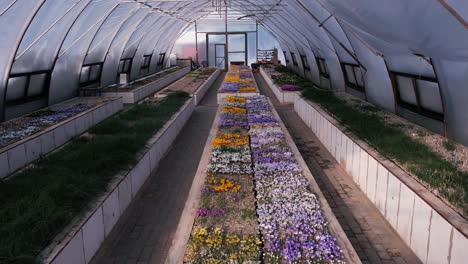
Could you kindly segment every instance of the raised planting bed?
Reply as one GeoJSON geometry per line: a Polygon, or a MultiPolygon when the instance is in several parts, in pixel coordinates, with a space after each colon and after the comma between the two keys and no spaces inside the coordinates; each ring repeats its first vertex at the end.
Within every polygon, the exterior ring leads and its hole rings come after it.
{"type": "Polygon", "coordinates": [[[150,173],[157,165],[195,108],[194,101],[185,93],[179,92],[170,95],[162,100],[147,100],[124,111],[93,128],[87,133],[9,179],[0,184],[0,220],[0,263],[32,263],[38,261],[46,263],[88,263],[136,194],[150,173]]]}
{"type": "Polygon", "coordinates": [[[361,263],[322,195],[316,196],[310,192],[310,186],[307,177],[311,177],[298,151],[291,146],[292,140],[289,135],[281,133],[284,128],[265,97],[248,97],[227,96],[221,107],[210,135],[211,145],[206,145],[201,164],[204,168],[199,168],[181,219],[176,237],[166,263],[179,263],[183,258],[185,263],[277,263],[305,263],[309,261],[328,263],[361,263]],[[185,252],[180,250],[181,241],[189,238],[187,227],[195,217],[195,221],[185,252]],[[193,200],[199,201],[198,206],[193,200]],[[198,196],[195,191],[201,192],[198,196]]]}
{"type": "Polygon", "coordinates": [[[289,72],[285,71],[278,71],[277,68],[281,68],[283,67],[278,67],[262,65],[260,68],[260,72],[262,76],[271,89],[277,99],[281,103],[295,103],[297,99],[301,96],[299,91],[303,89],[302,86],[294,84],[303,80],[289,72]]]}
{"type": "Polygon", "coordinates": [[[194,97],[195,103],[197,106],[203,98],[206,93],[220,74],[220,69],[214,68],[200,68],[188,74],[179,80],[170,85],[162,91],[155,96],[163,96],[174,91],[182,91],[186,92],[190,94],[194,97]]]}
{"type": "Polygon", "coordinates": [[[190,67],[181,68],[175,67],[164,71],[162,71],[144,78],[140,79],[128,84],[115,86],[106,88],[102,90],[102,95],[105,97],[122,97],[125,104],[133,104],[140,101],[145,98],[154,93],[159,91],[168,85],[181,78],[187,74],[191,71],[190,67]]]}
{"type": "Polygon", "coordinates": [[[295,105],[295,111],[317,136],[322,143],[343,167],[361,189],[376,206],[404,241],[424,263],[465,263],[468,256],[468,221],[438,197],[442,192],[434,193],[429,181],[442,190],[449,190],[455,188],[466,195],[466,174],[454,170],[451,165],[418,141],[414,141],[396,128],[386,126],[375,114],[358,112],[343,101],[324,91],[306,90],[304,95],[319,104],[300,98],[295,105]],[[404,166],[399,165],[401,157],[407,159],[404,166]],[[385,156],[374,149],[384,150],[385,156]]]}
{"type": "Polygon", "coordinates": [[[81,134],[90,128],[119,111],[123,108],[122,98],[116,98],[79,97],[35,112],[31,114],[5,122],[0,125],[0,179],[8,176],[44,155],[63,145],[74,137],[81,134]]]}
{"type": "Polygon", "coordinates": [[[233,95],[244,96],[251,96],[258,95],[259,91],[253,75],[251,70],[249,66],[231,65],[227,73],[224,81],[221,87],[218,92],[217,97],[218,103],[221,103],[225,97],[233,95]]]}

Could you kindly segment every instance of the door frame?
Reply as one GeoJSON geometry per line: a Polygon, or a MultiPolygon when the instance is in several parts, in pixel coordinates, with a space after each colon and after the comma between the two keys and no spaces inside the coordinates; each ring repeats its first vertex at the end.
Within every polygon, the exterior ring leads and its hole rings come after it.
{"type": "MultiPolygon", "coordinates": [[[[244,35],[244,39],[245,39],[244,43],[245,51],[245,57],[244,57],[246,65],[248,64],[248,31],[240,31],[238,32],[207,32],[206,35],[206,57],[208,65],[209,65],[209,35],[224,35],[226,40],[226,44],[214,44],[217,45],[226,45],[225,48],[225,69],[228,69],[229,54],[228,49],[229,51],[229,46],[228,35],[244,35]]],[[[239,52],[230,52],[233,53],[241,53],[239,52]]],[[[215,56],[215,62],[216,60],[216,55],[215,56]]],[[[216,54],[216,50],[215,49],[215,54],[216,54]]]]}

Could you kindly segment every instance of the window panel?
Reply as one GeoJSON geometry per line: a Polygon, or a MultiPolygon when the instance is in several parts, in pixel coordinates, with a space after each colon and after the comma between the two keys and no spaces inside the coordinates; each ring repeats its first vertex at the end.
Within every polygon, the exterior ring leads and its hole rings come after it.
{"type": "Polygon", "coordinates": [[[156,65],[160,66],[164,64],[164,61],[166,53],[160,53],[159,56],[158,64],[156,65]]]}
{"type": "Polygon", "coordinates": [[[298,62],[297,61],[294,53],[292,51],[291,54],[291,58],[293,62],[293,65],[298,66],[298,62]]]}
{"type": "Polygon", "coordinates": [[[307,56],[301,55],[301,60],[304,67],[304,69],[310,70],[310,66],[307,59],[307,56]]]}
{"type": "Polygon", "coordinates": [[[289,59],[288,59],[286,51],[283,51],[284,57],[285,58],[285,62],[286,64],[289,63],[289,59]]]}
{"type": "Polygon", "coordinates": [[[421,106],[426,109],[429,110],[442,114],[443,110],[439,87],[438,83],[422,80],[416,80],[418,88],[421,106]]]}
{"type": "Polygon", "coordinates": [[[361,68],[359,67],[354,67],[355,76],[356,80],[356,84],[361,87],[364,87],[363,78],[363,73],[361,68]]]}
{"type": "Polygon", "coordinates": [[[6,100],[7,102],[24,99],[25,95],[26,87],[28,81],[28,77],[26,76],[22,76],[20,77],[14,77],[9,79],[8,84],[6,96],[6,100]]]}
{"type": "Polygon", "coordinates": [[[396,78],[398,86],[398,90],[400,97],[400,98],[403,102],[415,105],[418,105],[416,97],[415,88],[414,89],[413,79],[407,77],[401,76],[397,76],[396,78]]]}
{"type": "Polygon", "coordinates": [[[30,77],[30,81],[28,90],[27,95],[29,97],[33,97],[42,95],[44,93],[44,89],[47,76],[47,74],[43,73],[45,74],[41,74],[33,75],[30,77]]]}
{"type": "Polygon", "coordinates": [[[150,66],[152,55],[144,55],[143,62],[141,67],[142,69],[146,69],[150,67],[150,66]]]}
{"type": "Polygon", "coordinates": [[[357,84],[354,73],[355,73],[354,69],[352,68],[355,68],[350,65],[346,65],[345,67],[345,71],[347,79],[349,82],[355,85],[357,84]]]}
{"type": "Polygon", "coordinates": [[[89,76],[89,81],[94,82],[99,81],[101,73],[101,65],[97,64],[98,65],[94,65],[91,67],[90,78],[89,76]]]}
{"type": "Polygon", "coordinates": [[[80,83],[84,83],[88,81],[89,78],[90,66],[86,66],[82,67],[80,78],[80,83]]]}
{"type": "Polygon", "coordinates": [[[319,73],[321,76],[328,79],[329,77],[329,75],[326,67],[326,63],[324,59],[320,58],[316,58],[317,66],[318,64],[319,73]]]}

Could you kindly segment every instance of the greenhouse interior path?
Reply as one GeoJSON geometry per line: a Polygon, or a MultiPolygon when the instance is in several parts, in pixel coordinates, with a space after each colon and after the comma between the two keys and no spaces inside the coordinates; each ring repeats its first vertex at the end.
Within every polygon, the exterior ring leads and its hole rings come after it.
{"type": "Polygon", "coordinates": [[[255,78],[261,92],[270,98],[293,139],[337,218],[361,260],[363,264],[368,263],[376,264],[383,263],[407,264],[421,263],[417,257],[392,228],[378,210],[368,199],[359,188],[320,142],[311,130],[300,118],[295,111],[292,104],[280,104],[260,74],[256,73],[255,78]]]}
{"type": "Polygon", "coordinates": [[[91,262],[95,264],[122,263],[129,264],[162,263],[169,249],[174,234],[177,228],[194,177],[213,121],[217,110],[216,93],[224,78],[225,73],[221,73],[191,117],[176,139],[172,147],[152,174],[126,212],[91,262]]]}

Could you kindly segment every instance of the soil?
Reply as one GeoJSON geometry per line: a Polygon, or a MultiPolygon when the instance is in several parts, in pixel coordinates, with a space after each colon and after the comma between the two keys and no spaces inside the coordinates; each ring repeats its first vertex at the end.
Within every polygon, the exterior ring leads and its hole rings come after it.
{"type": "MultiPolygon", "coordinates": [[[[410,137],[428,146],[433,151],[458,168],[461,172],[468,172],[468,147],[457,143],[450,140],[445,137],[413,123],[394,114],[383,110],[379,110],[375,112],[384,119],[386,123],[393,126],[397,126],[410,137]]],[[[362,111],[369,111],[365,109],[375,106],[367,102],[355,98],[350,95],[344,93],[339,95],[351,105],[362,111]]]]}

